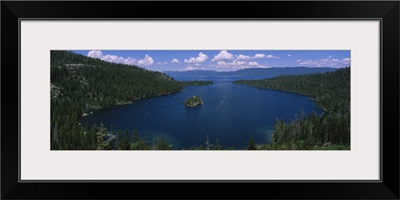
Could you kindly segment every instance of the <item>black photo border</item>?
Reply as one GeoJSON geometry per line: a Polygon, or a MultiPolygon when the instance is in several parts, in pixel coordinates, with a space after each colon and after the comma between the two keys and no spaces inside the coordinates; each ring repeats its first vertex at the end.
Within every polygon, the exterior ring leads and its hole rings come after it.
{"type": "Polygon", "coordinates": [[[80,2],[76,1],[65,2],[41,1],[1,1],[1,10],[1,114],[1,199],[115,199],[128,198],[143,199],[152,198],[163,199],[167,198],[178,199],[210,198],[245,199],[253,198],[272,199],[399,199],[399,36],[399,1],[354,1],[350,2],[340,1],[254,1],[250,2],[232,1],[213,2],[209,1],[196,2],[180,1],[149,1],[145,2],[133,1],[121,1],[117,2],[95,1],[80,2]],[[20,130],[19,120],[20,110],[19,47],[19,27],[20,19],[178,19],[201,19],[205,20],[220,19],[325,19],[345,20],[354,19],[379,19],[381,23],[381,95],[380,99],[381,117],[380,121],[381,131],[381,181],[333,182],[305,181],[276,181],[272,182],[254,181],[167,181],[121,182],[72,181],[48,182],[20,182],[19,171],[19,142],[18,134],[20,130]],[[153,7],[165,8],[163,12],[154,12],[153,7]],[[154,193],[143,193],[148,188],[155,189],[154,193]],[[165,193],[163,187],[172,192],[165,193]],[[17,79],[19,84],[13,84],[17,79]]]}

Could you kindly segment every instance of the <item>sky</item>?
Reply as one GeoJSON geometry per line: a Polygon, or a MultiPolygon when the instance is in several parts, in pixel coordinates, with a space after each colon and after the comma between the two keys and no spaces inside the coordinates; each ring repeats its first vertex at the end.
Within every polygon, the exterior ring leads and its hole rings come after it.
{"type": "Polygon", "coordinates": [[[76,53],[110,62],[134,65],[153,71],[179,71],[202,70],[231,71],[248,68],[292,67],[304,66],[305,67],[326,67],[341,68],[350,66],[350,50],[75,50],[76,53]]]}

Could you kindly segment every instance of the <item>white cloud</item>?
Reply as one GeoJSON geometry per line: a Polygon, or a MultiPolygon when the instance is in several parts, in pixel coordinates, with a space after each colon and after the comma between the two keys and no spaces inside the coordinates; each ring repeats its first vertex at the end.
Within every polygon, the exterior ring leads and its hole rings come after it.
{"type": "Polygon", "coordinates": [[[217,63],[217,67],[222,67],[226,65],[226,62],[222,61],[220,61],[217,63]]]}
{"type": "Polygon", "coordinates": [[[205,68],[199,68],[191,66],[187,66],[187,67],[183,69],[183,71],[187,71],[198,70],[205,70],[205,68]]]}
{"type": "Polygon", "coordinates": [[[216,68],[231,69],[237,70],[238,69],[255,68],[266,68],[270,67],[266,65],[261,65],[256,62],[251,62],[235,60],[231,62],[220,61],[217,63],[216,68]]]}
{"type": "Polygon", "coordinates": [[[245,55],[239,54],[241,55],[236,55],[236,58],[234,59],[239,60],[249,60],[256,59],[260,59],[265,57],[265,54],[256,54],[252,57],[247,55],[245,55]]]}
{"type": "MultiPolygon", "coordinates": [[[[103,56],[99,59],[109,62],[117,63],[126,64],[125,62],[125,58],[118,56],[114,55],[110,55],[108,54],[103,56]]],[[[132,61],[134,59],[130,58],[129,57],[128,61],[132,61]]]]}
{"type": "Polygon", "coordinates": [[[288,57],[292,57],[292,55],[290,54],[288,54],[288,57]]]}
{"type": "Polygon", "coordinates": [[[164,65],[169,64],[165,61],[163,62],[159,62],[156,64],[160,65],[164,65]]]}
{"type": "Polygon", "coordinates": [[[171,60],[171,63],[175,63],[176,64],[181,62],[177,59],[175,58],[171,60]]]}
{"type": "Polygon", "coordinates": [[[101,60],[109,62],[117,63],[121,64],[134,65],[136,64],[136,59],[130,57],[124,58],[119,56],[107,54],[108,55],[103,55],[103,53],[99,50],[91,50],[93,51],[89,51],[87,55],[89,57],[101,59],[101,60]]]}
{"type": "Polygon", "coordinates": [[[120,56],[107,54],[105,55],[103,55],[102,51],[98,50],[92,50],[88,52],[87,56],[89,57],[101,59],[101,60],[114,63],[130,65],[136,65],[144,67],[151,66],[154,62],[154,61],[147,53],[143,59],[138,61],[137,59],[129,57],[125,58],[120,56]]]}
{"type": "Polygon", "coordinates": [[[221,52],[214,56],[215,57],[211,60],[214,61],[226,60],[230,60],[234,59],[234,55],[230,53],[225,50],[222,50],[221,52]]]}
{"type": "Polygon", "coordinates": [[[265,54],[255,54],[254,58],[253,56],[254,59],[259,58],[264,58],[265,56],[265,54]]]}
{"type": "Polygon", "coordinates": [[[299,60],[296,60],[296,62],[301,62],[300,58],[299,60]]]}
{"type": "Polygon", "coordinates": [[[252,66],[257,66],[260,65],[256,62],[249,62],[249,65],[252,66]]]}
{"type": "Polygon", "coordinates": [[[243,54],[236,56],[236,59],[239,60],[248,60],[253,59],[251,57],[247,55],[241,55],[243,54]]]}
{"type": "Polygon", "coordinates": [[[350,60],[352,59],[349,58],[343,58],[342,60],[344,64],[350,64],[350,60]]]}
{"type": "Polygon", "coordinates": [[[350,58],[337,59],[332,57],[333,56],[330,56],[327,58],[315,60],[307,60],[299,63],[299,64],[308,66],[323,67],[341,67],[349,65],[351,60],[350,58]]]}
{"type": "Polygon", "coordinates": [[[124,60],[124,64],[133,65],[135,65],[137,60],[133,58],[129,57],[124,60]]]}
{"type": "Polygon", "coordinates": [[[154,60],[150,56],[146,54],[144,58],[143,59],[138,61],[137,64],[137,65],[146,67],[147,66],[151,66],[154,62],[154,60]]]}
{"type": "Polygon", "coordinates": [[[198,57],[194,58],[196,57],[192,57],[188,59],[186,59],[183,61],[186,63],[201,63],[207,60],[208,58],[208,56],[207,55],[202,53],[201,51],[198,55],[198,57]]]}
{"type": "Polygon", "coordinates": [[[101,59],[102,57],[102,52],[99,50],[93,50],[89,51],[87,56],[90,57],[94,58],[98,58],[101,59]]]}
{"type": "Polygon", "coordinates": [[[265,56],[268,58],[280,58],[278,56],[270,55],[265,56]]]}

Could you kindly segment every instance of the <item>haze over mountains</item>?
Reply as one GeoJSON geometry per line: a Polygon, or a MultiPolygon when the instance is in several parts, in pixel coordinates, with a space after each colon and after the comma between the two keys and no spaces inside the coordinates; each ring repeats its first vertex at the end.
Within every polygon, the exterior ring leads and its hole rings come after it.
{"type": "Polygon", "coordinates": [[[323,67],[319,68],[299,67],[286,67],[284,68],[253,68],[243,69],[235,71],[222,72],[211,70],[202,70],[180,71],[165,71],[166,74],[172,77],[211,77],[228,76],[233,77],[231,76],[242,77],[261,77],[270,78],[282,75],[296,75],[303,74],[324,73],[330,71],[334,71],[338,68],[333,68],[323,67]]]}

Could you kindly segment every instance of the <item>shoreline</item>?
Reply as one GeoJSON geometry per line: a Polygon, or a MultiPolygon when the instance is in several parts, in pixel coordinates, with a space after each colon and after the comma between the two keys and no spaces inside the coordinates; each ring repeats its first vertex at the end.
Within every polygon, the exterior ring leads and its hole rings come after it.
{"type": "Polygon", "coordinates": [[[277,91],[290,93],[300,95],[307,97],[312,101],[315,103],[316,107],[317,107],[323,110],[323,112],[331,113],[330,111],[320,105],[319,106],[319,102],[315,100],[315,98],[305,94],[297,92],[285,90],[281,90],[272,88],[266,88],[254,86],[243,84],[241,84],[233,82],[235,84],[241,85],[249,87],[262,89],[267,90],[272,90],[277,91]]]}
{"type": "Polygon", "coordinates": [[[184,91],[182,90],[184,89],[177,91],[173,92],[169,92],[158,94],[151,96],[145,97],[147,96],[141,97],[133,97],[135,98],[131,101],[126,101],[118,102],[109,106],[105,107],[98,106],[98,107],[90,111],[89,113],[83,112],[80,119],[89,115],[93,114],[94,111],[102,109],[109,108],[115,106],[119,106],[124,105],[131,104],[135,101],[141,100],[142,99],[156,97],[168,95],[169,95],[184,91]]]}

